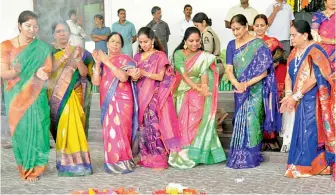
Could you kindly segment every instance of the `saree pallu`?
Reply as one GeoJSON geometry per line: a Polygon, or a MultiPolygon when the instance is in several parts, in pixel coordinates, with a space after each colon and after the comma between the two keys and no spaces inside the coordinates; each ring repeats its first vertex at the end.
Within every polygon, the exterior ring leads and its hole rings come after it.
{"type": "Polygon", "coordinates": [[[188,168],[195,167],[198,163],[209,164],[219,163],[227,159],[217,134],[215,120],[215,116],[217,108],[218,92],[218,74],[215,62],[215,56],[202,51],[200,51],[190,58],[185,60],[184,55],[181,50],[177,50],[174,56],[175,62],[174,62],[177,72],[177,80],[174,87],[174,102],[176,111],[178,115],[179,124],[181,131],[184,148],[179,152],[171,152],[169,158],[169,163],[171,166],[183,169],[188,168]],[[196,91],[192,90],[188,84],[182,80],[181,74],[187,72],[190,79],[195,83],[200,83],[202,74],[207,74],[208,80],[209,90],[212,94],[207,97],[202,96],[196,91]]]}
{"type": "Polygon", "coordinates": [[[334,73],[335,71],[335,54],[336,56],[335,50],[335,46],[336,42],[335,37],[335,22],[336,24],[335,17],[336,19],[335,13],[329,17],[327,17],[324,13],[319,11],[320,12],[316,12],[313,14],[312,29],[317,30],[320,37],[322,39],[321,43],[326,51],[328,55],[329,59],[331,63],[331,67],[333,71],[334,73]]]}
{"type": "MultiPolygon", "coordinates": [[[[278,64],[275,68],[275,75],[277,83],[278,93],[278,94],[280,98],[283,94],[285,87],[285,79],[287,71],[285,55],[285,53],[280,42],[275,38],[265,35],[262,39],[271,51],[273,59],[273,63],[278,63],[278,64]]],[[[265,131],[263,135],[263,148],[268,147],[269,147],[273,150],[279,150],[280,148],[276,139],[276,133],[274,132],[269,133],[265,131]]]]}
{"type": "Polygon", "coordinates": [[[284,51],[282,47],[280,42],[275,38],[265,35],[262,39],[271,51],[273,59],[273,63],[279,63],[275,68],[275,73],[277,84],[278,92],[279,96],[281,96],[284,90],[285,86],[285,79],[287,71],[285,55],[284,57],[284,51]]]}
{"type": "MultiPolygon", "coordinates": [[[[103,64],[100,86],[100,96],[101,116],[103,133],[104,155],[104,168],[107,173],[118,174],[124,174],[132,172],[135,167],[133,160],[132,148],[134,147],[135,136],[138,129],[138,119],[137,115],[138,107],[137,101],[136,86],[134,82],[126,81],[128,82],[120,82],[118,78],[112,72],[109,67],[103,64]]],[[[113,65],[124,70],[137,67],[134,60],[128,56],[123,54],[112,56],[110,59],[113,65]]]]}
{"type": "Polygon", "coordinates": [[[269,49],[261,39],[254,39],[238,49],[235,48],[235,41],[231,41],[228,46],[227,53],[227,59],[232,59],[232,62],[228,61],[228,65],[232,63],[235,77],[237,78],[238,82],[246,82],[251,79],[260,75],[267,70],[268,75],[266,77],[252,86],[248,87],[246,91],[242,93],[234,93],[235,103],[235,110],[233,120],[233,134],[230,146],[230,152],[227,164],[228,167],[236,169],[257,167],[263,160],[260,150],[261,149],[262,133],[263,130],[269,132],[273,131],[278,132],[281,128],[281,116],[279,110],[279,101],[278,93],[274,71],[273,61],[271,53],[269,49]]]}
{"type": "MultiPolygon", "coordinates": [[[[71,55],[68,60],[60,65],[58,69],[52,73],[49,83],[49,102],[51,109],[51,132],[56,142],[56,167],[58,171],[58,176],[83,176],[92,174],[92,169],[86,133],[88,116],[85,112],[90,100],[91,86],[90,81],[86,78],[81,76],[74,60],[71,55]]],[[[86,51],[83,56],[83,63],[87,66],[92,64],[92,59],[91,54],[86,51]]],[[[61,58],[65,51],[53,48],[53,56],[55,61],[61,58]]],[[[75,47],[71,46],[70,50],[74,50],[75,47]]]]}
{"type": "Polygon", "coordinates": [[[334,106],[332,93],[334,93],[334,84],[329,75],[333,73],[326,52],[319,44],[314,44],[309,46],[303,55],[301,60],[295,59],[296,49],[293,50],[289,57],[289,74],[292,81],[293,94],[302,89],[307,79],[314,75],[318,83],[312,89],[305,93],[303,97],[298,103],[295,110],[295,118],[291,146],[289,152],[287,169],[285,176],[293,178],[304,177],[320,174],[330,174],[330,165],[335,164],[335,117],[332,112],[334,106]]]}
{"type": "Polygon", "coordinates": [[[176,80],[174,72],[169,62],[165,53],[160,51],[156,51],[144,61],[140,61],[141,57],[141,52],[134,57],[138,63],[138,67],[150,73],[158,74],[163,68],[166,68],[163,80],[162,81],[158,81],[143,77],[137,82],[139,108],[140,146],[141,159],[139,165],[152,168],[168,168],[168,160],[167,156],[170,151],[178,151],[181,147],[181,134],[179,130],[178,122],[173,103],[172,95],[171,91],[175,81],[176,80]]]}
{"type": "Polygon", "coordinates": [[[5,104],[12,140],[14,155],[20,174],[23,179],[30,179],[39,177],[46,169],[48,163],[50,147],[49,137],[50,117],[50,109],[48,105],[48,101],[46,87],[44,86],[45,82],[36,77],[35,74],[40,67],[44,67],[44,72],[51,73],[52,64],[50,46],[39,40],[35,39],[22,50],[15,48],[10,41],[6,41],[1,44],[1,61],[8,64],[17,63],[21,64],[21,72],[17,77],[10,80],[5,80],[4,85],[5,104]]]}

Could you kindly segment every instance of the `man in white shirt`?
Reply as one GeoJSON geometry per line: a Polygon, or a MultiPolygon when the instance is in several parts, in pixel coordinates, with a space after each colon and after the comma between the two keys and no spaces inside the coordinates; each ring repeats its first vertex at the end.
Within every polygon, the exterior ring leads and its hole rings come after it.
{"type": "Polygon", "coordinates": [[[192,12],[192,6],[188,4],[187,3],[184,7],[184,11],[183,12],[185,16],[185,17],[180,23],[180,35],[183,39],[185,31],[185,30],[190,27],[194,26],[193,22],[191,18],[192,12]]]}
{"type": "Polygon", "coordinates": [[[85,48],[85,46],[84,41],[87,35],[86,34],[82,28],[81,26],[82,24],[82,18],[78,19],[75,10],[70,10],[68,16],[69,16],[69,20],[66,21],[69,26],[71,33],[69,40],[70,45],[77,46],[79,45],[80,47],[85,48]]]}
{"type": "Polygon", "coordinates": [[[266,15],[268,18],[269,27],[268,30],[268,36],[277,38],[281,43],[287,55],[288,56],[290,52],[290,26],[292,25],[294,18],[295,20],[294,15],[290,5],[287,4],[285,0],[277,0],[269,6],[266,11],[266,15]]]}
{"type": "Polygon", "coordinates": [[[234,16],[238,14],[243,14],[246,18],[248,22],[248,25],[249,31],[253,31],[253,22],[254,18],[258,15],[258,11],[250,6],[248,0],[240,0],[241,4],[234,7],[230,8],[227,14],[225,21],[225,27],[229,29],[231,29],[230,22],[233,17],[234,16]]]}

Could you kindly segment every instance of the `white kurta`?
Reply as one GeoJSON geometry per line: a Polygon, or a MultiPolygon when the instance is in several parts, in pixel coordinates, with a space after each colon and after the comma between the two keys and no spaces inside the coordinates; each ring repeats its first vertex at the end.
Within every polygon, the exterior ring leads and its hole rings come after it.
{"type": "Polygon", "coordinates": [[[68,20],[66,21],[70,28],[71,34],[69,40],[70,45],[76,46],[79,45],[83,48],[85,48],[84,40],[86,36],[86,34],[82,28],[82,27],[76,24],[71,20],[68,20]]]}

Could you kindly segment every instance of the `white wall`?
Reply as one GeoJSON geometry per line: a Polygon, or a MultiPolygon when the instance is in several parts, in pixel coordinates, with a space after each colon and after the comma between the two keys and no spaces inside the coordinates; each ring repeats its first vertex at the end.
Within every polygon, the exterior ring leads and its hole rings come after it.
{"type": "Polygon", "coordinates": [[[19,15],[22,11],[29,10],[33,11],[33,0],[0,0],[0,22],[1,26],[0,35],[0,42],[4,41],[5,40],[10,39],[18,35],[19,34],[18,27],[18,19],[19,15]]]}
{"type": "MultiPolygon", "coordinates": [[[[163,20],[167,22],[171,30],[170,42],[168,44],[169,50],[171,53],[180,42],[181,38],[179,35],[179,29],[178,22],[183,19],[183,8],[185,4],[191,4],[193,7],[193,15],[199,12],[204,12],[211,18],[213,23],[212,27],[218,35],[221,41],[221,48],[225,48],[227,44],[233,37],[231,31],[225,28],[224,21],[226,14],[230,7],[240,4],[240,0],[160,0],[162,1],[154,0],[104,0],[105,8],[105,16],[106,26],[111,27],[112,23],[118,20],[117,11],[120,8],[125,8],[127,12],[127,19],[132,22],[133,22],[137,30],[149,23],[152,19],[151,10],[152,6],[159,6],[162,8],[163,20]]],[[[18,33],[17,24],[17,20],[20,13],[25,10],[33,10],[33,0],[0,0],[0,15],[1,13],[0,22],[2,28],[0,32],[0,43],[1,41],[15,37],[18,33]]],[[[267,7],[273,0],[250,0],[250,5],[255,8],[261,13],[264,13],[267,7]]],[[[89,42],[87,50],[91,51],[94,46],[93,42],[89,42]]],[[[135,43],[133,48],[137,48],[137,43],[135,43]]]]}
{"type": "MultiPolygon", "coordinates": [[[[241,0],[160,0],[162,1],[154,0],[105,0],[105,17],[112,17],[112,20],[106,19],[110,22],[105,25],[111,27],[112,23],[118,20],[117,11],[120,8],[126,8],[127,20],[131,21],[135,26],[137,30],[146,25],[152,20],[151,9],[154,6],[159,6],[162,10],[162,20],[168,23],[171,31],[170,40],[168,44],[170,54],[181,41],[181,37],[179,35],[179,29],[178,22],[184,18],[183,10],[184,4],[190,4],[193,8],[193,15],[199,12],[203,12],[207,14],[208,17],[212,19],[212,27],[219,37],[221,41],[221,48],[226,48],[227,43],[234,38],[230,30],[225,28],[224,21],[227,11],[232,7],[239,4],[241,0]],[[112,7],[109,7],[111,4],[106,4],[107,1],[112,1],[112,7]]],[[[273,1],[271,0],[250,0],[250,5],[259,11],[259,13],[265,13],[266,9],[273,1]]],[[[138,45],[135,42],[134,48],[138,45]]]]}

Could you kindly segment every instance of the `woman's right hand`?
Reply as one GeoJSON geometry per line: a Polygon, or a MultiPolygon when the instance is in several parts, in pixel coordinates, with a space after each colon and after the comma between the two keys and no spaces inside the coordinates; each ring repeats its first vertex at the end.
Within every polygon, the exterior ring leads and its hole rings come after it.
{"type": "Polygon", "coordinates": [[[67,57],[68,59],[70,57],[73,51],[71,51],[70,47],[70,43],[68,43],[65,48],[64,53],[67,57]]]}
{"type": "Polygon", "coordinates": [[[37,70],[36,75],[39,79],[40,79],[44,81],[48,79],[49,77],[49,75],[44,71],[44,67],[41,67],[37,70]]]}
{"type": "Polygon", "coordinates": [[[94,50],[92,54],[93,59],[94,58],[95,63],[96,67],[98,64],[99,66],[101,62],[99,52],[98,54],[98,50],[94,50]]]}
{"type": "Polygon", "coordinates": [[[21,65],[19,61],[20,60],[14,60],[12,64],[12,68],[18,76],[19,73],[20,75],[21,69],[21,65]]]}
{"type": "Polygon", "coordinates": [[[202,84],[200,88],[200,94],[205,97],[206,97],[211,95],[211,91],[210,93],[209,88],[207,84],[202,84]]]}
{"type": "Polygon", "coordinates": [[[238,91],[244,91],[242,92],[246,91],[246,83],[244,82],[239,82],[241,83],[238,82],[235,86],[235,87],[237,90],[238,91]]]}
{"type": "Polygon", "coordinates": [[[138,80],[139,79],[141,75],[140,74],[140,70],[137,68],[131,68],[133,69],[128,69],[127,74],[127,75],[132,77],[133,80],[138,80]]]}

